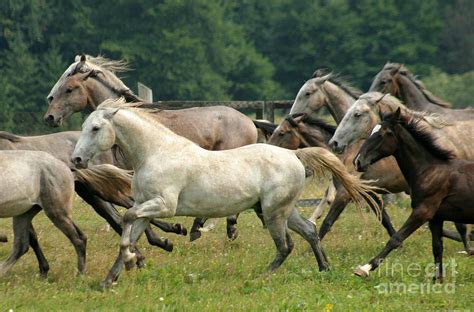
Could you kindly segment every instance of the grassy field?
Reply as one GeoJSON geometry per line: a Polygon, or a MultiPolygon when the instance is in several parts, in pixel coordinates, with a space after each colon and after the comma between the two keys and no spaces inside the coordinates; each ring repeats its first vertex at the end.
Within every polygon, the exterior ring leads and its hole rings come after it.
{"type": "MultiPolygon", "coordinates": [[[[0,311],[49,311],[53,310],[72,311],[112,310],[117,311],[189,311],[193,310],[212,311],[333,311],[360,310],[464,310],[473,308],[472,295],[474,288],[474,268],[471,260],[466,255],[456,253],[462,249],[461,243],[445,240],[445,263],[456,263],[455,272],[449,268],[445,284],[437,287],[431,283],[432,269],[431,242],[429,230],[424,226],[407,240],[401,249],[393,252],[379,269],[365,280],[351,274],[356,265],[364,264],[384,246],[388,237],[372,215],[365,212],[361,215],[352,205],[322,243],[331,263],[331,271],[320,273],[313,255],[307,252],[308,244],[294,234],[295,249],[279,270],[270,276],[264,274],[265,269],[274,256],[274,246],[268,233],[252,212],[241,214],[238,226],[241,234],[236,241],[230,242],[225,239],[225,222],[219,222],[214,232],[204,233],[200,240],[190,243],[188,237],[167,235],[174,243],[175,249],[171,254],[149,246],[143,238],[139,243],[146,258],[146,268],[122,273],[118,284],[106,292],[99,291],[99,284],[112,264],[118,251],[118,235],[104,229],[104,222],[86,205],[77,199],[74,214],[77,224],[88,236],[87,272],[85,276],[76,276],[76,259],[72,245],[41,213],[34,221],[43,249],[51,267],[48,279],[38,277],[36,260],[31,250],[4,276],[0,278],[0,311]]],[[[410,212],[407,199],[388,207],[396,227],[400,226],[410,212]]],[[[0,258],[5,258],[11,249],[11,220],[3,218],[0,222],[0,231],[8,234],[10,243],[0,244],[0,258]]],[[[189,218],[175,218],[189,227],[193,221],[189,218]]],[[[311,211],[306,208],[302,212],[308,216],[311,211]]]]}

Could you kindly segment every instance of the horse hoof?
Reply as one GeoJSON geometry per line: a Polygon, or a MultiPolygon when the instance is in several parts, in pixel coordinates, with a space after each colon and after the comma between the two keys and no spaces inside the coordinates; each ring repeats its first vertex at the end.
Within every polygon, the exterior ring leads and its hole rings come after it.
{"type": "Polygon", "coordinates": [[[128,255],[125,260],[124,258],[125,269],[128,271],[132,269],[137,263],[137,257],[135,253],[131,253],[131,255],[128,255]]]}
{"type": "Polygon", "coordinates": [[[169,252],[173,252],[172,251],[174,247],[173,243],[169,241],[168,240],[167,238],[165,241],[165,245],[163,249],[169,252]]]}
{"type": "Polygon", "coordinates": [[[324,264],[324,265],[319,267],[319,272],[325,272],[330,271],[330,268],[328,264],[324,264]]]}
{"type": "Polygon", "coordinates": [[[200,231],[195,231],[197,232],[191,232],[190,235],[190,242],[192,242],[200,238],[202,234],[201,233],[200,231]]]}
{"type": "Polygon", "coordinates": [[[182,224],[177,224],[178,227],[179,225],[180,233],[178,233],[184,236],[186,236],[188,233],[187,228],[181,225],[182,224]]]}
{"type": "Polygon", "coordinates": [[[229,231],[228,231],[227,235],[230,241],[232,241],[236,239],[239,235],[239,233],[237,229],[235,228],[233,228],[229,231]]]}
{"type": "Polygon", "coordinates": [[[354,271],[353,273],[358,276],[363,277],[367,277],[369,276],[369,272],[371,268],[371,265],[369,264],[365,264],[367,265],[357,267],[354,271]]]}
{"type": "Polygon", "coordinates": [[[137,259],[136,264],[137,268],[141,268],[145,267],[145,257],[140,257],[138,258],[137,259]]]}

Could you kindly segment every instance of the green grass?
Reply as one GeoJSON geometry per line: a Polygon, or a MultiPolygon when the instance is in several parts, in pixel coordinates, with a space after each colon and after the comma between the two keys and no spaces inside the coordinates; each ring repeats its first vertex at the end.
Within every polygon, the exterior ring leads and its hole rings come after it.
{"type": "MultiPolygon", "coordinates": [[[[150,247],[143,238],[139,245],[146,258],[146,268],[122,273],[117,284],[110,291],[99,292],[99,284],[112,264],[118,251],[118,235],[102,230],[104,222],[87,206],[77,199],[74,214],[77,224],[88,236],[87,274],[76,277],[76,259],[72,245],[41,213],[34,221],[41,244],[52,268],[46,281],[38,276],[36,260],[31,250],[4,276],[0,278],[0,311],[22,311],[29,310],[44,311],[59,310],[70,311],[83,310],[154,311],[158,310],[175,311],[282,311],[407,310],[462,310],[472,308],[472,293],[474,289],[474,269],[468,256],[456,253],[462,249],[461,243],[445,240],[445,264],[452,258],[458,263],[457,273],[448,275],[446,282],[455,286],[455,293],[405,293],[393,291],[386,294],[377,292],[377,285],[411,285],[431,284],[431,274],[408,274],[410,265],[424,267],[432,264],[430,232],[426,227],[421,228],[406,241],[402,249],[393,252],[379,270],[364,280],[351,274],[356,265],[363,264],[381,250],[389,237],[371,214],[364,212],[362,216],[353,206],[349,207],[322,244],[331,262],[331,272],[319,273],[314,257],[307,250],[308,244],[294,233],[295,249],[278,271],[268,277],[264,272],[275,253],[273,242],[253,213],[243,213],[239,220],[240,237],[231,243],[225,238],[225,222],[220,221],[213,232],[203,234],[201,239],[193,243],[188,242],[188,237],[167,235],[174,243],[175,248],[172,254],[150,247]]],[[[409,213],[408,202],[404,201],[388,208],[396,227],[400,226],[409,213]]],[[[0,244],[0,258],[5,258],[11,249],[11,220],[1,219],[0,230],[9,235],[10,243],[0,244]]],[[[192,218],[175,218],[189,228],[192,218]]],[[[308,216],[311,211],[306,208],[303,213],[308,216]]]]}

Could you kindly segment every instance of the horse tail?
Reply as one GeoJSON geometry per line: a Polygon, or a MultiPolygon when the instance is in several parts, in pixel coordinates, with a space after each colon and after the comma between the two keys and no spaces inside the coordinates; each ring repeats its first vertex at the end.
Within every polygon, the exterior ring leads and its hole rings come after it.
{"type": "Polygon", "coordinates": [[[374,181],[363,181],[351,174],[337,156],[326,149],[318,147],[311,147],[309,148],[305,148],[294,151],[296,155],[305,167],[312,170],[315,176],[318,175],[322,175],[328,171],[330,171],[334,177],[340,181],[358,208],[362,208],[366,203],[374,207],[378,218],[380,219],[381,214],[379,202],[376,201],[372,196],[382,189],[368,184],[374,181]]]}
{"type": "Polygon", "coordinates": [[[128,208],[133,205],[133,200],[131,188],[131,179],[134,172],[121,169],[109,164],[102,164],[100,165],[92,166],[86,169],[73,169],[74,176],[76,181],[83,184],[95,195],[106,201],[128,208]]]}

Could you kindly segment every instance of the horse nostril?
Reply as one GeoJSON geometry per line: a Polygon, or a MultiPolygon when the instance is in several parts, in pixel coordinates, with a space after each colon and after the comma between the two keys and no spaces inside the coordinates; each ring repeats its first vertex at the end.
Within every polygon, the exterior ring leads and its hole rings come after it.
{"type": "Polygon", "coordinates": [[[50,122],[54,121],[54,116],[53,115],[49,115],[44,119],[48,122],[50,122]]]}
{"type": "Polygon", "coordinates": [[[76,165],[81,163],[82,162],[82,158],[80,157],[77,157],[73,158],[73,163],[76,165]]]}
{"type": "Polygon", "coordinates": [[[51,103],[54,98],[53,96],[49,96],[47,100],[48,100],[49,103],[51,103]]]}

